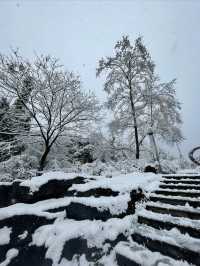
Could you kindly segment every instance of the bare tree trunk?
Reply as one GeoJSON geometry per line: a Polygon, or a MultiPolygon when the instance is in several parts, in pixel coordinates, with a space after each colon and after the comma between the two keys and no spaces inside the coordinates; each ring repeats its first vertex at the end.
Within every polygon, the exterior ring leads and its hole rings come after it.
{"type": "Polygon", "coordinates": [[[43,171],[46,164],[46,160],[48,155],[50,151],[50,147],[49,146],[45,146],[45,150],[40,160],[39,164],[38,171],[41,172],[43,171]]]}
{"type": "Polygon", "coordinates": [[[157,163],[158,161],[159,172],[162,172],[162,169],[160,161],[159,154],[156,143],[154,135],[152,131],[151,130],[148,134],[150,139],[150,142],[153,147],[155,153],[156,159],[157,163]]]}
{"type": "Polygon", "coordinates": [[[140,155],[140,147],[138,133],[138,129],[136,115],[135,108],[133,100],[132,92],[131,83],[129,88],[130,96],[131,106],[133,118],[134,123],[134,127],[135,141],[135,153],[136,159],[139,159],[140,155]]]}
{"type": "Polygon", "coordinates": [[[139,141],[138,136],[138,130],[137,125],[134,126],[135,138],[135,142],[136,154],[135,152],[136,156],[136,159],[139,159],[140,155],[139,141]]]}

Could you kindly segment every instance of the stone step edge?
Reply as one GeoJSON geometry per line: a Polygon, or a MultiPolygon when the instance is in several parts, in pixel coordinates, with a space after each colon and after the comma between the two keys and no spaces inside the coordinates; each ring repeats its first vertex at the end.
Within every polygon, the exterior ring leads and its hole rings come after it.
{"type": "Polygon", "coordinates": [[[138,218],[138,223],[147,225],[157,229],[161,229],[170,230],[174,228],[176,228],[183,234],[189,234],[191,237],[199,239],[200,237],[200,230],[197,228],[189,226],[179,224],[172,221],[164,221],[161,219],[152,218],[148,216],[143,215],[139,215],[138,218]]]}
{"type": "Polygon", "coordinates": [[[148,201],[145,206],[151,206],[156,207],[160,208],[158,207],[169,209],[184,211],[193,212],[200,214],[200,208],[194,208],[188,205],[190,204],[185,205],[187,206],[178,205],[174,205],[163,203],[158,203],[150,201],[148,201]]]}
{"type": "Polygon", "coordinates": [[[162,230],[156,229],[146,225],[140,224],[133,229],[133,234],[137,233],[144,236],[145,237],[147,236],[152,239],[157,240],[161,242],[166,242],[169,244],[182,248],[189,250],[189,251],[198,253],[200,257],[200,239],[195,239],[189,235],[185,235],[181,233],[177,230],[175,228],[171,230],[162,230]]]}
{"type": "Polygon", "coordinates": [[[146,246],[146,248],[150,249],[153,253],[154,252],[156,251],[161,253],[166,256],[173,258],[173,259],[187,261],[188,263],[192,263],[192,265],[199,265],[200,257],[200,253],[190,249],[188,249],[182,246],[181,247],[174,244],[172,244],[167,241],[162,240],[153,238],[148,235],[143,235],[139,232],[137,233],[133,233],[131,236],[133,241],[138,243],[138,244],[146,246]]]}
{"type": "Polygon", "coordinates": [[[128,266],[132,266],[139,265],[137,266],[143,265],[141,266],[157,265],[162,262],[164,263],[169,262],[169,265],[178,266],[189,266],[189,264],[185,261],[180,261],[174,260],[174,259],[167,256],[162,255],[160,252],[153,252],[144,246],[137,243],[133,241],[129,242],[120,242],[116,245],[115,250],[116,257],[118,265],[120,266],[124,266],[124,265],[128,266]]]}

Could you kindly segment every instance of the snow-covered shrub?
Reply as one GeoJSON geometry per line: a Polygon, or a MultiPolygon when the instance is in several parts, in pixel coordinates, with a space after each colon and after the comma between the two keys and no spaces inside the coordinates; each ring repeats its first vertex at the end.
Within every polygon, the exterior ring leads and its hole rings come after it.
{"type": "Polygon", "coordinates": [[[38,164],[37,158],[33,156],[28,156],[25,154],[23,155],[13,156],[8,160],[0,163],[0,181],[12,181],[16,179],[28,179],[36,174],[37,162],[38,164]]]}

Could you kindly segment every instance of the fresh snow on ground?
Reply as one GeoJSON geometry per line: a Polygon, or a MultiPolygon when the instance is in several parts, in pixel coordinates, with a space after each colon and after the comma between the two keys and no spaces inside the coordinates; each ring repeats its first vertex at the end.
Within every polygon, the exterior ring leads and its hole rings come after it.
{"type": "Polygon", "coordinates": [[[134,222],[134,216],[130,215],[122,219],[113,218],[105,222],[97,220],[90,221],[90,220],[77,221],[69,219],[62,221],[53,223],[55,224],[42,226],[36,230],[33,236],[33,240],[32,244],[39,246],[45,246],[47,249],[46,257],[52,259],[54,263],[53,266],[61,265],[57,262],[59,262],[60,258],[65,242],[71,239],[80,237],[86,239],[89,246],[102,248],[105,240],[115,240],[120,233],[129,234],[132,229],[134,222]]]}
{"type": "Polygon", "coordinates": [[[128,207],[128,203],[131,199],[130,198],[130,194],[126,194],[128,193],[114,197],[101,197],[97,198],[93,197],[86,197],[74,198],[73,197],[72,202],[80,203],[87,206],[95,207],[100,211],[109,210],[111,214],[115,215],[120,214],[126,211],[128,207]]]}
{"type": "Polygon", "coordinates": [[[114,191],[118,191],[121,193],[130,192],[131,190],[141,188],[142,190],[150,192],[158,188],[161,177],[161,175],[157,175],[152,173],[132,173],[128,174],[123,174],[115,176],[111,178],[102,177],[97,180],[93,180],[87,183],[83,184],[74,184],[69,190],[86,191],[91,189],[100,188],[109,188],[114,191]]]}
{"type": "Polygon", "coordinates": [[[18,255],[19,251],[18,250],[13,248],[13,249],[8,250],[6,255],[6,259],[2,262],[1,261],[0,266],[8,266],[9,264],[12,260],[14,258],[18,255]]]}
{"type": "Polygon", "coordinates": [[[181,175],[180,174],[182,175],[183,174],[189,175],[187,174],[193,174],[197,175],[195,174],[200,175],[200,167],[198,167],[194,169],[184,169],[177,171],[177,174],[181,175]]]}
{"type": "Polygon", "coordinates": [[[166,229],[161,230],[142,224],[136,224],[134,228],[134,232],[149,238],[163,242],[163,241],[173,245],[188,249],[192,251],[196,251],[196,252],[200,253],[200,239],[194,238],[190,236],[187,234],[182,234],[178,229],[174,228],[170,230],[164,230],[166,229]]]}
{"type": "Polygon", "coordinates": [[[165,256],[161,254],[158,252],[152,252],[143,246],[133,242],[129,244],[130,243],[124,242],[119,242],[115,248],[115,251],[120,254],[136,262],[140,265],[145,266],[156,266],[154,265],[163,266],[171,265],[176,266],[189,266],[188,262],[178,261],[173,259],[165,256]]]}
{"type": "Polygon", "coordinates": [[[10,240],[10,235],[12,231],[12,229],[7,227],[6,225],[5,227],[1,228],[0,231],[0,246],[2,245],[9,244],[10,240]]]}
{"type": "Polygon", "coordinates": [[[40,176],[36,176],[30,179],[31,180],[26,180],[20,183],[22,184],[19,185],[30,187],[30,190],[33,192],[38,191],[40,187],[46,183],[51,180],[69,180],[74,178],[78,176],[84,177],[86,180],[92,178],[99,178],[96,176],[89,176],[85,174],[70,173],[66,173],[59,171],[54,171],[56,172],[51,171],[51,172],[44,173],[44,174],[40,176]]]}
{"type": "Polygon", "coordinates": [[[57,218],[58,214],[51,213],[43,211],[39,208],[33,208],[34,204],[28,204],[19,203],[3,208],[0,209],[0,220],[1,220],[12,217],[18,215],[34,215],[46,217],[48,219],[57,218]]]}
{"type": "MultiPolygon", "coordinates": [[[[44,200],[33,204],[27,204],[19,203],[0,209],[0,220],[11,217],[15,215],[22,215],[31,214],[41,216],[48,218],[57,218],[54,223],[39,227],[32,235],[32,245],[47,247],[46,258],[53,259],[53,266],[90,266],[94,264],[87,261],[85,254],[79,257],[74,256],[70,262],[65,258],[61,258],[62,252],[66,242],[76,238],[86,239],[89,247],[103,248],[103,252],[102,256],[98,261],[99,265],[110,266],[117,266],[115,254],[116,250],[131,257],[131,248],[137,248],[133,258],[144,266],[159,262],[159,265],[165,265],[166,258],[156,251],[150,261],[146,260],[147,264],[143,263],[146,258],[153,254],[144,248],[137,246],[131,242],[132,247],[127,247],[119,243],[117,248],[108,252],[110,245],[109,243],[105,244],[106,240],[114,241],[121,233],[129,237],[133,232],[155,239],[192,250],[200,252],[200,240],[181,234],[177,229],[167,230],[159,230],[136,223],[138,215],[179,224],[196,228],[200,228],[199,221],[182,218],[173,217],[166,214],[158,214],[144,209],[145,203],[138,203],[136,213],[125,217],[123,219],[113,218],[106,221],[96,220],[86,220],[78,221],[66,218],[66,212],[54,213],[49,213],[48,210],[68,206],[72,201],[96,208],[101,211],[108,210],[113,214],[123,213],[127,209],[131,191],[141,189],[148,195],[149,193],[158,197],[168,197],[161,195],[153,194],[152,191],[158,189],[161,175],[156,175],[152,173],[138,173],[122,174],[111,177],[101,176],[85,176],[81,174],[74,173],[68,174],[61,172],[50,172],[40,176],[35,177],[30,180],[24,181],[21,185],[30,187],[32,191],[37,191],[44,184],[50,180],[56,179],[61,180],[69,180],[81,175],[88,181],[84,184],[74,184],[69,190],[82,191],[87,191],[91,189],[100,188],[110,189],[113,191],[118,191],[119,195],[115,197],[78,197],[74,196],[55,199],[44,200]]],[[[5,227],[0,230],[0,245],[8,243],[10,240],[11,228],[5,227]]],[[[7,266],[12,259],[18,254],[18,251],[13,249],[8,252],[5,261],[0,264],[0,266],[7,266]]],[[[172,265],[177,266],[188,265],[187,263],[167,258],[172,265]]],[[[27,236],[27,230],[17,237],[24,240],[27,236]]],[[[192,207],[186,206],[188,211],[193,211],[192,207]]],[[[176,196],[167,196],[171,198],[185,198],[176,196]]],[[[164,206],[168,207],[168,204],[161,204],[164,206]]],[[[156,203],[148,203],[156,206],[156,203]]]]}
{"type": "Polygon", "coordinates": [[[163,214],[152,212],[143,208],[137,212],[137,214],[143,217],[164,222],[168,222],[173,223],[179,225],[191,227],[200,230],[200,221],[198,220],[192,220],[188,218],[184,217],[181,217],[181,219],[178,217],[174,217],[170,215],[166,214],[163,214]]]}

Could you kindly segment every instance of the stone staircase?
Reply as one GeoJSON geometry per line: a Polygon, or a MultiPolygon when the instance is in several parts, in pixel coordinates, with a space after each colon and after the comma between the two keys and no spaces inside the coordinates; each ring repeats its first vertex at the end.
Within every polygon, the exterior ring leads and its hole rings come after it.
{"type": "Polygon", "coordinates": [[[200,175],[187,174],[189,175],[167,175],[163,176],[158,190],[154,191],[150,196],[148,201],[145,206],[138,210],[138,224],[131,236],[130,241],[118,243],[115,249],[117,262],[119,266],[136,266],[140,265],[144,266],[165,265],[175,265],[179,266],[191,264],[192,265],[200,265],[200,175]]]}

